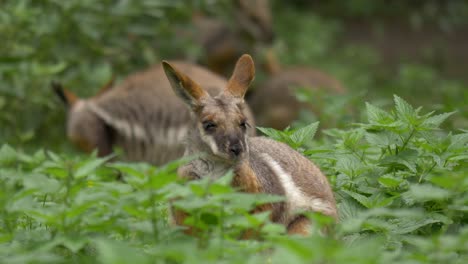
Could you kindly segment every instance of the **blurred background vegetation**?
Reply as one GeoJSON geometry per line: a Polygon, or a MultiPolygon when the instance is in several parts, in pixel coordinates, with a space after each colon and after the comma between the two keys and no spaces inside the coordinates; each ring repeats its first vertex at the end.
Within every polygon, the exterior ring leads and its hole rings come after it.
{"type": "MultiPolygon", "coordinates": [[[[234,24],[231,0],[142,0],[138,1],[44,0],[2,0],[0,12],[0,140],[20,149],[48,148],[56,151],[71,151],[65,136],[65,110],[48,86],[52,80],[59,80],[79,95],[85,97],[92,95],[114,75],[121,81],[129,74],[169,58],[182,58],[198,62],[204,55],[201,49],[174,29],[178,27],[192,29],[191,17],[197,9],[234,24]]],[[[392,103],[392,94],[398,94],[414,105],[424,105],[426,109],[458,112],[448,125],[454,128],[468,128],[468,2],[463,0],[443,1],[430,0],[424,1],[385,1],[359,0],[339,1],[273,0],[273,19],[276,36],[274,47],[278,52],[280,61],[286,64],[310,65],[326,71],[344,83],[350,91],[352,106],[363,109],[365,100],[384,107],[392,103]]],[[[337,126],[347,126],[346,122],[337,126]]]]}

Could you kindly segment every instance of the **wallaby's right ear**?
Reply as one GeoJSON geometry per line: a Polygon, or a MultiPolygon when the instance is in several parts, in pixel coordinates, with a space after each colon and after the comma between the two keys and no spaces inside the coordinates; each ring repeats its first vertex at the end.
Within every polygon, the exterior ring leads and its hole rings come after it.
{"type": "Polygon", "coordinates": [[[210,95],[204,90],[195,82],[185,75],[179,71],[169,63],[167,61],[163,61],[162,64],[166,75],[171,85],[177,96],[178,96],[194,110],[200,105],[200,100],[210,95]]]}
{"type": "Polygon", "coordinates": [[[68,90],[63,87],[60,83],[53,81],[52,80],[51,86],[54,91],[56,94],[67,107],[71,107],[72,106],[78,101],[78,97],[75,94],[68,90]]]}
{"type": "Polygon", "coordinates": [[[236,64],[232,75],[227,84],[226,91],[235,97],[243,99],[246,92],[248,88],[253,80],[255,76],[255,68],[253,60],[251,56],[247,54],[243,54],[238,60],[236,64]]]}
{"type": "Polygon", "coordinates": [[[96,95],[96,97],[98,97],[104,94],[108,91],[114,86],[115,80],[115,75],[112,75],[112,76],[109,81],[102,86],[99,90],[96,95]]]}

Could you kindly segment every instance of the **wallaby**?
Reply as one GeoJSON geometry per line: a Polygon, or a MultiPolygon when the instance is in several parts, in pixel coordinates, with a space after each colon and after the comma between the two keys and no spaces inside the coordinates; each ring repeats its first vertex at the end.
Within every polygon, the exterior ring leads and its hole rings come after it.
{"type": "MultiPolygon", "coordinates": [[[[309,211],[320,212],[333,218],[337,217],[336,205],[332,191],[327,179],[320,169],[309,160],[285,144],[263,137],[249,137],[247,130],[252,126],[250,118],[244,114],[246,106],[244,96],[255,75],[254,63],[250,55],[243,55],[238,61],[225,89],[217,95],[210,94],[197,82],[189,77],[176,65],[163,61],[163,67],[175,93],[188,105],[193,117],[192,121],[196,129],[191,130],[187,135],[185,155],[199,157],[179,168],[178,172],[181,178],[192,179],[204,177],[216,178],[222,176],[228,171],[232,169],[234,173],[233,184],[246,192],[283,195],[287,198],[285,202],[272,204],[267,208],[271,209],[271,220],[285,225],[289,234],[309,234],[311,222],[307,218],[296,211],[309,211]]],[[[175,212],[174,216],[176,224],[182,224],[184,220],[184,214],[175,212]]]]}
{"type": "Polygon", "coordinates": [[[224,20],[206,15],[199,12],[194,13],[192,20],[192,24],[194,27],[194,40],[202,49],[204,55],[202,63],[206,65],[210,69],[222,75],[228,74],[230,68],[235,62],[239,56],[246,52],[252,52],[257,45],[270,45],[274,39],[274,34],[272,24],[270,5],[268,0],[233,0],[233,4],[234,8],[233,13],[235,20],[232,25],[227,24],[224,20]]]}
{"type": "Polygon", "coordinates": [[[273,51],[270,48],[263,56],[264,62],[263,66],[266,70],[268,77],[266,81],[256,86],[254,90],[248,95],[247,99],[255,115],[256,121],[259,126],[270,127],[282,130],[298,119],[300,111],[303,109],[309,110],[316,114],[320,114],[320,110],[311,103],[304,102],[300,102],[295,95],[295,88],[314,89],[327,89],[326,91],[332,94],[343,94],[346,90],[344,86],[335,78],[316,68],[296,66],[283,68],[279,64],[273,51]]]}
{"type": "MultiPolygon", "coordinates": [[[[124,160],[148,162],[157,166],[182,156],[184,149],[183,140],[188,131],[193,129],[190,125],[190,114],[182,102],[175,96],[160,64],[143,71],[132,74],[119,85],[113,87],[112,83],[107,84],[96,96],[86,99],[79,98],[74,94],[57,83],[53,83],[52,87],[68,108],[67,135],[70,140],[83,150],[90,151],[97,148],[99,157],[112,153],[114,147],[119,147],[123,150],[124,160]]],[[[185,62],[175,61],[174,65],[193,76],[193,78],[207,87],[208,92],[214,95],[219,93],[227,85],[227,80],[202,67],[185,62]]],[[[246,107],[243,114],[252,118],[250,110],[246,107]]],[[[247,129],[252,136],[255,132],[254,127],[247,129]]]]}

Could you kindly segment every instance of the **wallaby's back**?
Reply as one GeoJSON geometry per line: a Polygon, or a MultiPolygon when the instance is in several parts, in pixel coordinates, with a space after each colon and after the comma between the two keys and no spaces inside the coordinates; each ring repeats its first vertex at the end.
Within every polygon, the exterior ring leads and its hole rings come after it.
{"type": "Polygon", "coordinates": [[[336,218],[337,214],[334,197],[327,179],[317,166],[309,160],[283,143],[263,137],[253,137],[249,139],[250,156],[249,161],[251,166],[258,178],[264,192],[279,195],[284,195],[288,198],[286,204],[273,204],[273,208],[272,215],[273,221],[285,224],[289,223],[294,217],[295,211],[317,211],[336,218]]]}

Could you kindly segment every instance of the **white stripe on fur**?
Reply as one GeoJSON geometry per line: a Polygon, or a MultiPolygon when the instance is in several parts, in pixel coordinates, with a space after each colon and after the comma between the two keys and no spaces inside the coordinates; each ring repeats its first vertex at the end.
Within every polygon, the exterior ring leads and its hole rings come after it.
{"type": "Polygon", "coordinates": [[[208,135],[205,132],[204,134],[204,129],[203,129],[201,124],[198,124],[198,128],[200,132],[201,139],[209,146],[213,154],[218,155],[220,154],[217,144],[212,136],[208,135]]]}
{"type": "Polygon", "coordinates": [[[267,165],[274,173],[277,176],[285,191],[290,211],[294,211],[298,209],[306,210],[310,210],[327,214],[332,214],[334,210],[331,204],[323,199],[307,195],[302,192],[296,185],[293,180],[291,175],[282,168],[280,164],[276,161],[269,155],[266,153],[262,153],[262,158],[267,165]]]}
{"type": "Polygon", "coordinates": [[[104,110],[91,102],[89,104],[90,109],[107,123],[112,126],[117,130],[124,134],[125,136],[129,138],[133,137],[139,140],[147,141],[147,136],[143,128],[137,124],[132,124],[126,120],[118,119],[112,116],[104,110]]]}

